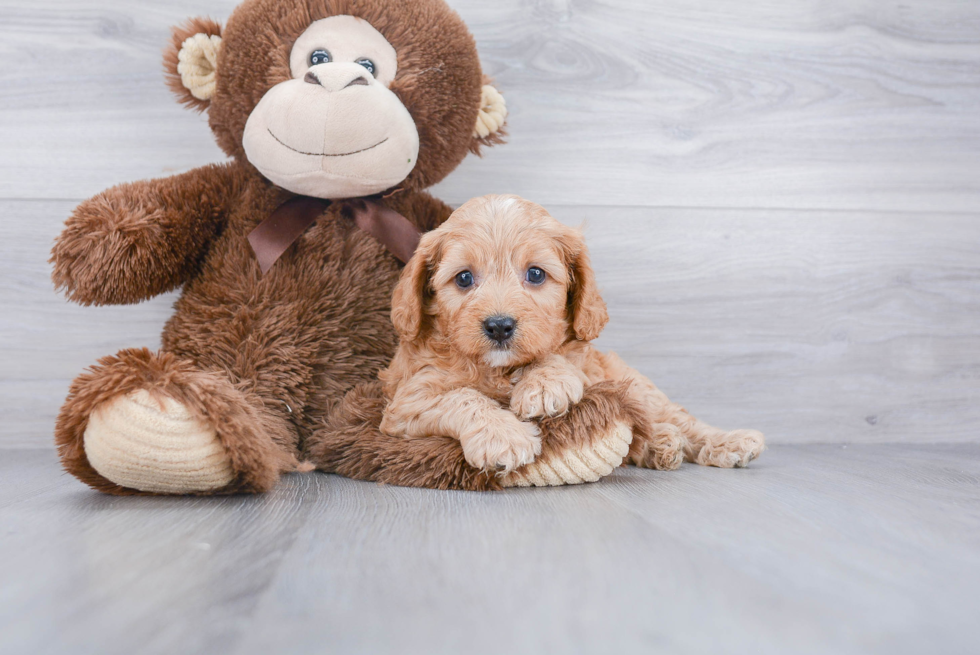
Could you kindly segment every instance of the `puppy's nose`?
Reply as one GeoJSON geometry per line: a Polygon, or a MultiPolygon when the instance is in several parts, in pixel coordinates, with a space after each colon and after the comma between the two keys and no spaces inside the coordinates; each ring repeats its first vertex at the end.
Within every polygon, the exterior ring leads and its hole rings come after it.
{"type": "Polygon", "coordinates": [[[516,322],[512,317],[499,315],[488,318],[484,321],[483,326],[484,331],[487,336],[499,344],[502,344],[512,338],[516,328],[516,322]]]}

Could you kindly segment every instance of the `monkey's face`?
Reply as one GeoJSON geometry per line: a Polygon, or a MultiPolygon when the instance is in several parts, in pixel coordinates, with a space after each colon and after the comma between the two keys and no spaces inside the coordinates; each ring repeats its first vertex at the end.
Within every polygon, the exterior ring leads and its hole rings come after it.
{"type": "Polygon", "coordinates": [[[245,126],[243,145],[248,160],[269,180],[294,193],[329,199],[351,198],[379,193],[404,181],[415,167],[419,152],[419,134],[412,116],[398,97],[389,88],[396,75],[398,62],[395,49],[368,21],[350,16],[336,16],[314,21],[294,43],[290,55],[291,78],[270,88],[252,111],[245,126]]]}
{"type": "Polygon", "coordinates": [[[442,0],[243,0],[224,27],[209,18],[195,18],[176,28],[165,56],[168,84],[182,102],[208,113],[210,124],[221,150],[237,160],[248,161],[259,174],[291,192],[328,199],[359,197],[397,189],[422,190],[442,181],[468,154],[502,142],[506,108],[504,100],[483,75],[474,41],[458,14],[442,0]]]}

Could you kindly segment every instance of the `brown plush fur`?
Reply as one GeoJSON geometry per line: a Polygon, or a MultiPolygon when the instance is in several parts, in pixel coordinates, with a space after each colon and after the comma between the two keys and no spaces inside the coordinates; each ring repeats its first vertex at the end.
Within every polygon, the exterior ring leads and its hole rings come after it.
{"type": "Polygon", "coordinates": [[[644,376],[624,364],[614,353],[602,354],[588,342],[598,337],[608,319],[580,233],[557,222],[540,206],[514,196],[489,196],[468,201],[445,224],[425,235],[395,291],[392,316],[402,341],[390,366],[381,375],[389,402],[380,428],[387,434],[409,438],[444,435],[458,439],[469,463],[478,468],[495,468],[505,473],[530,462],[541,451],[534,420],[564,416],[583,396],[584,387],[608,381],[625,383],[633,406],[639,411],[630,460],[637,465],[673,470],[684,460],[722,467],[743,466],[763,451],[762,434],[752,431],[725,432],[701,422],[673,403],[644,376]],[[515,320],[516,328],[506,341],[498,344],[484,332],[485,320],[501,316],[515,320]],[[528,279],[531,268],[544,270],[543,283],[528,279]],[[470,275],[471,282],[461,287],[457,282],[460,272],[470,275]]]}
{"type": "Polygon", "coordinates": [[[452,457],[429,457],[411,445],[390,443],[381,450],[393,471],[376,471],[377,458],[363,440],[347,444],[354,450],[338,453],[337,443],[353,433],[344,425],[357,421],[361,407],[343,395],[358,385],[372,381],[394,352],[397,340],[390,322],[390,298],[401,267],[395,258],[344,215],[339,205],[331,206],[264,277],[245,237],[291,195],[263,178],[246,159],[242,147],[243,129],[251,111],[270,88],[289,77],[288,57],[293,40],[314,20],[343,13],[366,18],[396,49],[400,71],[391,86],[414,118],[422,141],[417,166],[383,201],[425,231],[448,219],[450,208],[421,190],[443,179],[473,149],[500,141],[498,137],[482,141],[473,137],[483,78],[474,42],[460,18],[441,0],[245,0],[223,28],[208,19],[196,19],[176,30],[166,60],[169,83],[183,103],[206,110],[219,145],[234,159],[229,164],[208,166],[174,177],[117,186],[81,204],[70,217],[52,252],[54,284],[75,302],[88,305],[135,303],[182,286],[184,290],[163,333],[163,352],[124,351],[77,378],[57,422],[56,437],[66,469],[94,487],[112,493],[132,493],[97,475],[84,456],[83,437],[91,413],[101,404],[141,388],[173,397],[216,429],[231,458],[238,479],[223,492],[268,490],[283,468],[292,468],[303,449],[331,453],[323,468],[412,485],[426,479],[437,485],[477,488],[475,471],[463,471],[452,457]],[[179,83],[176,54],[185,37],[199,31],[222,35],[215,94],[209,104],[192,98],[179,83]],[[412,471],[412,462],[427,461],[425,474],[412,471]]]}
{"type": "Polygon", "coordinates": [[[102,491],[118,494],[136,494],[140,492],[115,485],[98,474],[89,464],[78,436],[83,434],[92,410],[119,395],[146,388],[152,395],[166,395],[182,403],[194,417],[216,428],[219,440],[230,456],[237,478],[225,488],[213,493],[258,492],[270,489],[283,471],[292,470],[297,462],[288,449],[290,428],[281,420],[263,411],[261,398],[246,388],[235,388],[223,375],[202,371],[169,353],[155,354],[146,349],[123,350],[115,356],[102,358],[99,363],[74,381],[56,427],[56,442],[65,467],[84,482],[102,491]]]}

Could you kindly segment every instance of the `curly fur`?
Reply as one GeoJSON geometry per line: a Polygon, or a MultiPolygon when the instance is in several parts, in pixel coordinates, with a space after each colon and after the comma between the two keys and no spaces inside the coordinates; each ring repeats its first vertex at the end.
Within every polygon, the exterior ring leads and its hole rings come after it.
{"type": "Polygon", "coordinates": [[[743,466],[763,451],[763,435],[754,431],[725,432],[698,421],[613,353],[604,354],[591,347],[608,320],[581,233],[557,222],[540,206],[514,196],[487,196],[464,203],[442,226],[424,236],[415,257],[403,273],[394,295],[392,317],[402,339],[391,365],[380,374],[389,402],[380,428],[387,434],[413,439],[440,434],[458,439],[470,465],[509,471],[530,462],[540,451],[535,420],[564,416],[582,397],[586,387],[604,382],[626,383],[631,404],[638,413],[629,460],[638,466],[674,470],[685,460],[722,467],[743,466]],[[513,336],[501,344],[492,340],[484,330],[485,320],[501,315],[516,321],[513,336]],[[526,277],[532,267],[545,271],[543,283],[534,283],[526,277]],[[474,283],[463,288],[457,282],[458,273],[468,271],[474,283]]]}

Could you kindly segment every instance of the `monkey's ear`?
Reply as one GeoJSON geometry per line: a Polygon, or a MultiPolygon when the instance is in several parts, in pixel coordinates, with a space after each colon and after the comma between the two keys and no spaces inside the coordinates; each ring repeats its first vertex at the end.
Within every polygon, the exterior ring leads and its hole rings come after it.
{"type": "Polygon", "coordinates": [[[180,102],[199,111],[206,110],[215,91],[218,56],[221,45],[222,26],[211,18],[192,18],[185,23],[173,29],[171,42],[165,52],[165,70],[168,86],[177,95],[180,102]]]}
{"type": "Polygon", "coordinates": [[[422,335],[426,298],[429,292],[429,278],[433,260],[438,256],[437,251],[440,247],[437,234],[428,233],[423,236],[415,253],[409,261],[402,273],[393,293],[391,319],[399,338],[409,342],[417,340],[422,335]]]}
{"type": "Polygon", "coordinates": [[[470,149],[475,154],[479,155],[481,147],[497,145],[505,142],[506,132],[504,128],[508,112],[504,97],[491,83],[485,75],[481,93],[480,106],[470,149]]]}
{"type": "Polygon", "coordinates": [[[568,296],[569,315],[576,338],[583,341],[591,341],[597,338],[608,322],[607,308],[600,294],[582,235],[578,230],[566,228],[561,241],[564,247],[566,263],[571,280],[568,296]]]}

